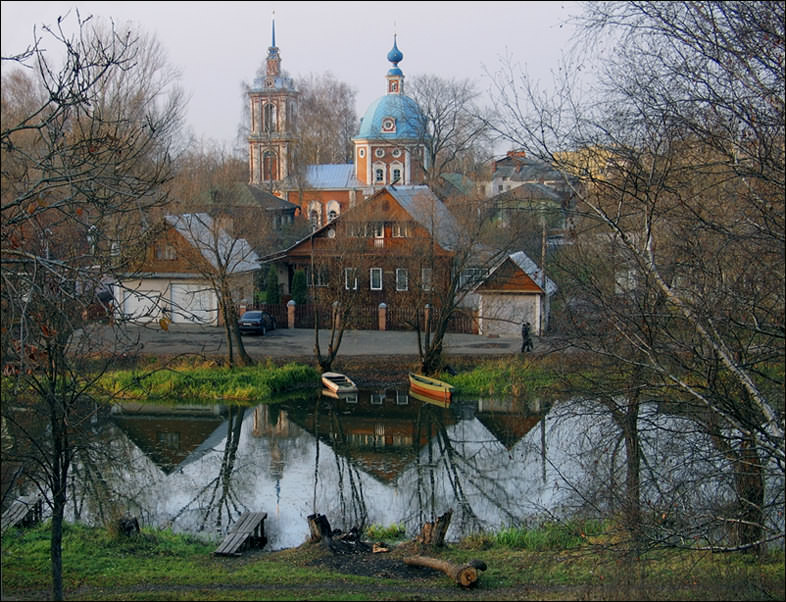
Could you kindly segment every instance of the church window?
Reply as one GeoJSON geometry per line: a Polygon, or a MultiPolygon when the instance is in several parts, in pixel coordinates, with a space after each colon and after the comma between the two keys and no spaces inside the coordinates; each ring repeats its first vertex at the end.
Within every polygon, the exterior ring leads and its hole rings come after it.
{"type": "Polygon", "coordinates": [[[380,148],[377,148],[375,151],[375,155],[377,158],[381,158],[384,157],[385,153],[384,149],[380,148]]]}
{"type": "Polygon", "coordinates": [[[378,182],[384,182],[384,170],[380,168],[379,168],[375,170],[375,181],[378,182]]]}
{"type": "Polygon", "coordinates": [[[395,119],[387,117],[383,119],[382,124],[382,132],[395,132],[395,119]]]}
{"type": "Polygon", "coordinates": [[[393,169],[393,181],[395,182],[402,183],[400,182],[401,176],[401,170],[399,169],[393,169]]]}
{"type": "Polygon", "coordinates": [[[263,156],[263,181],[273,181],[278,179],[276,155],[271,151],[266,151],[263,156]]]}
{"type": "Polygon", "coordinates": [[[277,131],[276,114],[275,105],[269,103],[264,105],[264,110],[263,123],[265,132],[273,132],[277,131]]]}
{"type": "Polygon", "coordinates": [[[365,156],[365,149],[361,148],[358,151],[358,155],[360,158],[364,158],[365,156]]]}
{"type": "Polygon", "coordinates": [[[401,150],[399,149],[394,149],[391,154],[392,154],[393,157],[397,158],[401,156],[401,150]]]}

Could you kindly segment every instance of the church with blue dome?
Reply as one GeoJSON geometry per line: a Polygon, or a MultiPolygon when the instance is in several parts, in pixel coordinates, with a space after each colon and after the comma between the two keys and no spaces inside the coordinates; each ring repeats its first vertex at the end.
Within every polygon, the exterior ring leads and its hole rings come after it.
{"type": "Polygon", "coordinates": [[[265,189],[298,206],[314,227],[320,227],[333,220],[344,211],[388,185],[419,185],[424,183],[427,157],[425,150],[426,122],[418,104],[405,93],[405,76],[399,65],[404,58],[394,34],[393,46],[386,56],[390,66],[385,76],[386,93],[371,103],[362,118],[357,133],[352,139],[354,146],[354,164],[308,165],[305,171],[305,183],[296,181],[292,167],[292,152],[296,141],[297,93],[291,80],[282,75],[280,53],[275,41],[275,23],[273,23],[272,45],[268,49],[265,75],[256,80],[248,93],[251,118],[249,140],[249,184],[265,189]]]}

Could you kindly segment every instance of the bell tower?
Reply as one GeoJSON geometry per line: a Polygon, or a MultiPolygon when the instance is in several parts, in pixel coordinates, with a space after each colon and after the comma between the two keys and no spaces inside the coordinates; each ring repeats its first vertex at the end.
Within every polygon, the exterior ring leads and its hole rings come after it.
{"type": "Polygon", "coordinates": [[[248,92],[250,111],[250,129],[248,138],[249,152],[249,183],[262,187],[275,194],[289,175],[296,133],[295,122],[298,94],[294,87],[292,80],[281,72],[281,59],[275,37],[275,19],[272,23],[272,43],[267,52],[265,73],[255,79],[254,84],[248,92]]]}

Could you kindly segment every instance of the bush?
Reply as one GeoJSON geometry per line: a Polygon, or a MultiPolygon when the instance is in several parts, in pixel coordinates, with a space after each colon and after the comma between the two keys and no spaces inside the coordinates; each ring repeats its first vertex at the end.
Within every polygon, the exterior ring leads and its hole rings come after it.
{"type": "Polygon", "coordinates": [[[278,274],[275,266],[271,264],[270,268],[269,268],[266,280],[266,303],[271,304],[278,304],[281,302],[279,289],[278,274]]]}
{"type": "Polygon", "coordinates": [[[307,283],[305,271],[301,269],[299,269],[294,272],[292,283],[292,299],[296,304],[301,305],[306,304],[308,299],[307,290],[307,283]]]}

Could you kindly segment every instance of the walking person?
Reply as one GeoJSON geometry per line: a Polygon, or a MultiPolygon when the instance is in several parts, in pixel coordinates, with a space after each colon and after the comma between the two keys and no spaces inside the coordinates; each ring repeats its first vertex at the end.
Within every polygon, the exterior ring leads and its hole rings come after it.
{"type": "Polygon", "coordinates": [[[522,322],[522,347],[521,352],[531,351],[533,348],[533,344],[530,333],[531,328],[531,324],[528,322],[522,322]]]}

